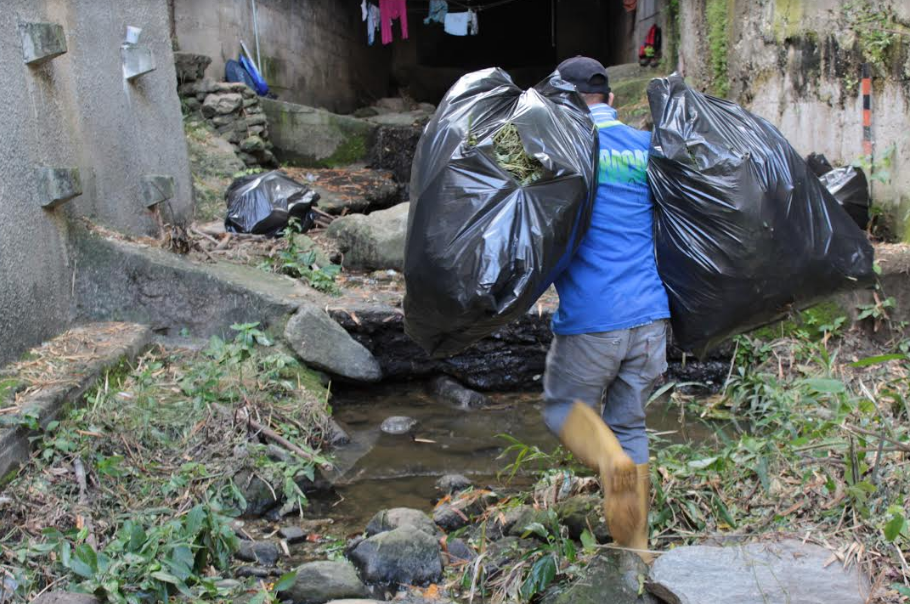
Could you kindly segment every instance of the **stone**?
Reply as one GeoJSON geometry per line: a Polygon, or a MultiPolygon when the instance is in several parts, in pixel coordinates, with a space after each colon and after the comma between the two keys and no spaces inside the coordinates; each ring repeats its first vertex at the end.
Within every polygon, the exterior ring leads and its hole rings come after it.
{"type": "Polygon", "coordinates": [[[351,443],[351,437],[334,419],[330,418],[328,424],[328,437],[327,439],[330,445],[334,447],[338,447],[347,445],[351,443]]]}
{"type": "Polygon", "coordinates": [[[307,563],[297,568],[294,584],[286,591],[279,592],[279,597],[294,604],[322,604],[329,601],[345,598],[361,598],[369,595],[369,591],[358,576],[354,566],[348,561],[317,561],[307,563]]]}
{"type": "Polygon", "coordinates": [[[264,133],[265,133],[265,128],[262,126],[252,126],[247,129],[248,133],[252,135],[258,136],[264,133]]]}
{"type": "Polygon", "coordinates": [[[243,108],[245,109],[253,106],[257,106],[257,108],[259,104],[258,99],[254,98],[244,98],[242,104],[243,108]]]}
{"type": "Polygon", "coordinates": [[[267,117],[263,114],[252,114],[254,115],[249,115],[245,118],[246,126],[251,127],[259,125],[267,125],[268,121],[267,117]]]}
{"type": "Polygon", "coordinates": [[[176,51],[173,53],[175,64],[175,68],[178,82],[182,83],[187,82],[194,82],[203,78],[205,71],[212,61],[210,57],[201,54],[186,52],[176,51]]]}
{"type": "MultiPolygon", "coordinates": [[[[533,523],[547,524],[547,514],[545,510],[535,508],[529,505],[523,505],[512,509],[504,513],[504,521],[497,520],[494,524],[494,528],[500,528],[503,535],[525,538],[524,536],[527,531],[527,527],[533,523]]],[[[530,533],[527,537],[533,539],[542,537],[534,533],[530,533]]]]}
{"type": "Polygon", "coordinates": [[[397,181],[404,184],[406,188],[410,181],[411,169],[418,142],[423,128],[418,125],[382,125],[378,127],[367,157],[368,166],[375,169],[384,169],[392,171],[397,181]]]}
{"type": "Polygon", "coordinates": [[[173,198],[175,194],[176,184],[174,177],[170,175],[160,175],[151,174],[142,176],[140,181],[143,200],[145,207],[150,208],[162,202],[173,198]]]}
{"type": "Polygon", "coordinates": [[[296,248],[305,254],[313,252],[315,259],[315,264],[321,267],[331,264],[329,257],[323,250],[312,238],[305,234],[294,234],[294,244],[296,248]]]}
{"type": "Polygon", "coordinates": [[[367,525],[365,532],[368,537],[402,528],[406,528],[419,531],[435,537],[439,532],[432,520],[422,511],[409,508],[394,508],[378,512],[367,525]]]}
{"type": "Polygon", "coordinates": [[[380,428],[383,433],[394,435],[401,435],[412,434],[416,429],[419,422],[415,419],[403,416],[392,416],[383,421],[380,428]]]}
{"type": "MultiPolygon", "coordinates": [[[[542,604],[598,604],[606,602],[613,604],[659,604],[655,598],[641,588],[648,573],[648,567],[635,553],[627,552],[606,551],[597,553],[577,579],[567,586],[560,586],[547,591],[542,600],[542,604]]],[[[719,602],[739,603],[735,600],[714,600],[715,604],[719,602]]]]}
{"type": "Polygon", "coordinates": [[[276,154],[281,161],[308,167],[331,167],[347,165],[363,161],[371,147],[376,125],[352,116],[337,115],[321,109],[263,98],[259,102],[268,118],[271,138],[277,149],[276,154]]]}
{"type": "Polygon", "coordinates": [[[449,503],[441,505],[434,510],[433,517],[433,521],[441,528],[445,531],[450,532],[460,529],[468,524],[469,520],[466,514],[449,503]]]}
{"type": "Polygon", "coordinates": [[[150,47],[137,44],[125,44],[121,46],[121,59],[123,75],[126,80],[131,81],[141,76],[156,70],[156,63],[150,47]]]}
{"type": "Polygon", "coordinates": [[[355,381],[366,382],[375,382],[381,379],[382,373],[379,364],[370,352],[355,340],[339,325],[320,308],[312,303],[303,303],[287,324],[284,334],[284,338],[306,365],[355,381]]]}
{"type": "Polygon", "coordinates": [[[418,110],[430,114],[434,114],[436,110],[436,106],[430,103],[418,103],[418,110]]]}
{"type": "Polygon", "coordinates": [[[251,577],[258,578],[267,578],[273,575],[273,571],[262,567],[248,566],[240,566],[234,573],[235,576],[239,578],[251,577]]]}
{"type": "Polygon", "coordinates": [[[239,117],[235,114],[228,114],[226,115],[217,115],[210,120],[214,126],[219,127],[231,125],[232,127],[239,117]]]}
{"type": "Polygon", "coordinates": [[[242,101],[242,95],[235,93],[214,93],[207,96],[202,106],[202,112],[205,117],[212,117],[216,115],[224,115],[232,113],[241,107],[242,101]]]}
{"type": "Polygon", "coordinates": [[[386,97],[378,100],[374,103],[374,107],[388,112],[397,113],[403,113],[411,110],[411,104],[406,99],[399,97],[386,97]]]}
{"type": "Polygon", "coordinates": [[[187,112],[193,112],[198,111],[202,104],[195,98],[187,98],[183,100],[183,106],[187,112]]]}
{"type": "Polygon", "coordinates": [[[23,51],[24,62],[29,65],[36,66],[44,63],[67,52],[67,44],[63,27],[57,23],[35,22],[21,22],[18,27],[23,51]]]}
{"type": "Polygon", "coordinates": [[[439,399],[460,409],[467,410],[485,407],[489,404],[489,400],[485,395],[465,387],[449,376],[439,376],[432,381],[430,387],[432,394],[439,399]]]}
{"type": "Polygon", "coordinates": [[[447,474],[438,479],[435,484],[435,488],[447,494],[453,494],[471,487],[473,486],[473,482],[462,474],[447,474]]]}
{"type": "Polygon", "coordinates": [[[280,553],[280,551],[277,544],[267,541],[241,541],[239,549],[235,553],[235,557],[246,562],[251,562],[267,566],[273,566],[277,563],[280,553]]]}
{"type": "Polygon", "coordinates": [[[245,90],[249,90],[249,88],[244,82],[215,82],[212,87],[212,91],[218,93],[233,93],[242,94],[245,90]]]}
{"type": "Polygon", "coordinates": [[[253,154],[264,151],[266,147],[264,141],[259,136],[250,136],[242,141],[240,145],[241,150],[248,153],[253,154]]]}
{"type": "Polygon", "coordinates": [[[52,209],[83,193],[79,167],[42,167],[37,170],[37,186],[40,205],[46,209],[52,209]]]}
{"type": "Polygon", "coordinates": [[[863,604],[869,595],[869,583],[856,564],[848,570],[837,560],[830,564],[831,551],[823,547],[794,540],[784,540],[779,542],[764,542],[724,547],[704,546],[679,547],[661,555],[653,564],[647,584],[649,592],[670,604],[702,604],[722,602],[735,602],[739,604],[764,604],[768,602],[798,602],[802,604],[863,604]]]}
{"type": "Polygon", "coordinates": [[[602,497],[595,495],[580,495],[563,500],[555,505],[555,509],[559,522],[567,528],[569,537],[577,540],[585,530],[590,530],[595,538],[600,543],[606,543],[611,540],[608,528],[603,516],[602,497]]]}
{"type": "Polygon", "coordinates": [[[257,97],[257,93],[246,85],[244,85],[244,87],[242,91],[242,94],[244,98],[255,98],[257,97]]]}
{"type": "Polygon", "coordinates": [[[364,540],[356,546],[350,554],[350,559],[359,570],[364,580],[368,582],[392,585],[424,585],[438,581],[442,576],[442,563],[439,543],[435,537],[412,526],[404,526],[390,531],[374,535],[364,540]]]}
{"type": "Polygon", "coordinates": [[[451,538],[446,540],[446,553],[449,559],[449,564],[454,564],[473,561],[476,558],[477,554],[466,542],[461,539],[456,538],[452,539],[451,538]]]}
{"type": "Polygon", "coordinates": [[[403,270],[404,260],[404,250],[410,204],[406,202],[385,210],[378,211],[368,215],[353,215],[343,216],[333,221],[326,232],[327,236],[335,241],[344,256],[344,266],[351,268],[359,268],[371,270],[388,269],[403,270]]]}
{"type": "Polygon", "coordinates": [[[244,162],[246,166],[256,166],[259,164],[259,160],[254,156],[248,153],[244,152],[239,152],[238,157],[244,162]]]}
{"type": "Polygon", "coordinates": [[[353,116],[357,118],[365,118],[374,116],[379,115],[379,111],[374,107],[362,107],[354,111],[353,116]]]}
{"type": "Polygon", "coordinates": [[[379,170],[339,168],[341,169],[315,170],[307,173],[315,177],[311,184],[312,188],[320,195],[318,206],[320,210],[330,214],[337,215],[344,213],[367,213],[392,207],[401,201],[401,186],[395,181],[391,172],[379,170]]]}
{"type": "Polygon", "coordinates": [[[50,591],[42,594],[31,601],[31,604],[99,604],[99,600],[95,596],[88,594],[60,591],[50,591]]]}
{"type": "Polygon", "coordinates": [[[305,541],[308,535],[308,533],[301,528],[296,526],[290,526],[286,527],[282,527],[278,533],[279,537],[284,540],[290,545],[296,544],[305,541]]]}

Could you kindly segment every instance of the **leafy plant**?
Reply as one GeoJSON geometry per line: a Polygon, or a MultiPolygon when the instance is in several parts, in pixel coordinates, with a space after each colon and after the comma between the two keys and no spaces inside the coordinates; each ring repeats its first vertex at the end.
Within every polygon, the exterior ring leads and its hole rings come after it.
{"type": "Polygon", "coordinates": [[[284,233],[284,237],[287,243],[286,248],[278,252],[276,259],[269,259],[266,263],[272,270],[304,281],[316,290],[335,295],[341,294],[335,281],[341,270],[340,266],[332,264],[322,266],[318,265],[318,255],[316,250],[301,250],[294,235],[300,234],[300,221],[293,217],[284,233]]]}
{"type": "Polygon", "coordinates": [[[545,523],[534,522],[526,527],[522,538],[526,538],[533,534],[542,540],[542,544],[525,554],[523,560],[530,565],[522,582],[519,593],[523,601],[529,601],[536,595],[543,592],[551,584],[562,569],[576,561],[577,551],[574,542],[567,537],[565,529],[559,525],[556,513],[552,510],[547,510],[545,523]]]}
{"type": "Polygon", "coordinates": [[[492,146],[494,157],[498,164],[507,171],[523,186],[527,186],[543,178],[546,172],[544,166],[534,157],[529,155],[525,150],[517,127],[511,123],[507,123],[495,133],[492,139],[492,146]]]}

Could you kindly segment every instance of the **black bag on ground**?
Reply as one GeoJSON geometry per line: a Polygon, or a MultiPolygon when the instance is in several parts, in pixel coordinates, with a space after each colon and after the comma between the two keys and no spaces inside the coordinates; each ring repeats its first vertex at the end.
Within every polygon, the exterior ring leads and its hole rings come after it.
{"type": "Polygon", "coordinates": [[[435,357],[454,354],[526,313],[566,265],[588,227],[596,185],[597,134],[585,104],[573,87],[554,74],[534,88],[522,92],[501,69],[487,69],[463,76],[447,93],[420,139],[412,168],[411,201],[404,267],[407,292],[404,301],[405,329],[409,336],[435,357]],[[523,184],[498,162],[493,140],[513,131],[507,126],[515,126],[525,152],[539,162],[538,171],[523,184]]]}
{"type": "Polygon", "coordinates": [[[847,166],[845,167],[832,169],[819,177],[821,182],[861,229],[866,229],[870,220],[870,200],[868,180],[861,168],[847,166]]]}
{"type": "Polygon", "coordinates": [[[226,231],[234,233],[249,233],[277,237],[288,226],[290,218],[298,218],[301,232],[308,230],[313,226],[312,206],[319,198],[319,194],[278,170],[241,177],[235,180],[226,191],[227,213],[225,224],[226,231]]]}
{"type": "Polygon", "coordinates": [[[795,308],[804,308],[838,291],[873,284],[873,249],[866,237],[774,126],[733,103],[701,94],[687,86],[680,76],[652,80],[647,91],[654,124],[648,175],[656,205],[655,239],[658,270],[669,294],[673,332],[681,348],[700,355],[729,336],[767,324],[795,308]]]}

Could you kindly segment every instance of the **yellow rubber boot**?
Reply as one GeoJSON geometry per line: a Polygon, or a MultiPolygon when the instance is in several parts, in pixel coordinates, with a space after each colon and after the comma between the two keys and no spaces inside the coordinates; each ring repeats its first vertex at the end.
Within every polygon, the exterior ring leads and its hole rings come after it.
{"type": "Polygon", "coordinates": [[[634,531],[632,539],[628,546],[632,549],[648,564],[652,563],[653,557],[649,551],[649,531],[648,514],[650,494],[650,482],[649,465],[647,464],[640,464],[636,466],[637,473],[638,499],[638,506],[640,518],[639,524],[634,531]]]}
{"type": "Polygon", "coordinates": [[[615,435],[596,412],[583,403],[576,402],[568,414],[560,434],[560,440],[582,463],[599,472],[604,491],[604,515],[611,534],[618,544],[630,547],[636,533],[642,523],[639,496],[637,468],[629,456],[625,453],[615,435]]]}

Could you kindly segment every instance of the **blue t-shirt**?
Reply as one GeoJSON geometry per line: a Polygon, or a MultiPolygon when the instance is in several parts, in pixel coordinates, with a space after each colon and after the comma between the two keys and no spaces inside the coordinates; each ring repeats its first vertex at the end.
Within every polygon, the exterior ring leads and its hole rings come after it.
{"type": "Polygon", "coordinates": [[[667,295],[658,273],[654,254],[653,227],[653,203],[646,173],[650,134],[631,128],[616,120],[616,111],[604,103],[590,107],[592,119],[598,127],[600,147],[597,191],[590,228],[568,267],[555,282],[560,300],[559,308],[553,320],[553,330],[556,334],[569,335],[610,331],[639,326],[670,317],[667,295]]]}

